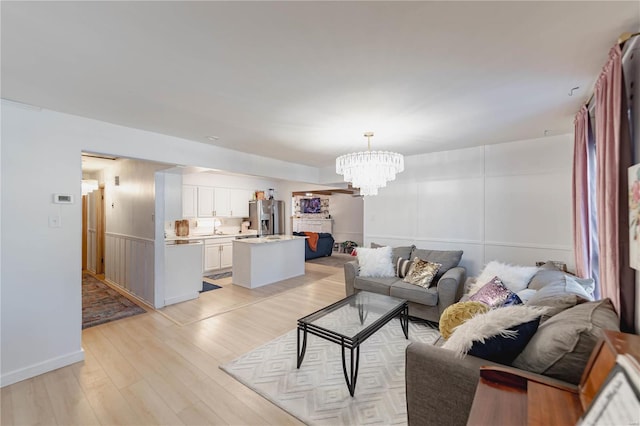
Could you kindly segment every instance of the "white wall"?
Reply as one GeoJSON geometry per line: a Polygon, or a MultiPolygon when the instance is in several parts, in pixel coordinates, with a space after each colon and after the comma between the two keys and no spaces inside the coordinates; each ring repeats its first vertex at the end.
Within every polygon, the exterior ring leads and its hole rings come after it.
{"type": "Polygon", "coordinates": [[[333,236],[336,242],[353,241],[362,246],[363,241],[363,221],[364,201],[362,197],[354,197],[348,194],[340,194],[336,193],[329,197],[329,211],[333,220],[333,236]]]}
{"type": "Polygon", "coordinates": [[[232,172],[270,176],[275,179],[317,182],[319,169],[238,152],[209,145],[46,110],[25,107],[2,101],[1,185],[1,245],[5,248],[1,253],[1,354],[0,384],[4,386],[83,359],[81,344],[81,151],[87,151],[162,162],[222,169],[232,172]],[[75,198],[75,204],[59,205],[51,203],[53,193],[73,194],[75,198]],[[49,228],[49,217],[60,218],[61,228],[49,228]]]}
{"type": "MultiPolygon", "coordinates": [[[[105,279],[119,286],[150,304],[154,305],[155,293],[154,262],[154,242],[156,238],[155,223],[155,175],[157,171],[168,167],[153,162],[127,159],[121,159],[114,162],[113,166],[103,170],[102,177],[105,188],[105,215],[106,219],[105,246],[105,279]],[[116,175],[119,179],[119,185],[114,184],[116,175]]],[[[163,242],[163,233],[157,237],[163,242]]]]}
{"type": "Polygon", "coordinates": [[[1,332],[2,386],[83,359],[81,333],[81,161],[79,141],[69,144],[65,137],[64,122],[31,122],[34,117],[44,118],[40,112],[2,105],[2,192],[2,269],[1,332]],[[67,205],[52,204],[53,193],[73,194],[76,203],[67,205]],[[48,223],[49,217],[60,217],[61,228],[49,228],[48,223]]]}
{"type": "Polygon", "coordinates": [[[460,264],[465,266],[469,276],[477,274],[487,262],[494,259],[517,264],[535,265],[538,260],[562,260],[573,271],[574,265],[571,207],[572,135],[558,136],[407,157],[405,171],[401,174],[375,197],[365,197],[364,220],[365,245],[374,242],[396,245],[412,243],[421,248],[465,250],[460,264]]]}
{"type": "Polygon", "coordinates": [[[145,161],[126,159],[120,159],[115,161],[113,166],[104,170],[103,176],[105,188],[105,202],[106,232],[154,240],[155,236],[154,221],[155,197],[155,172],[167,168],[167,166],[145,161]],[[119,185],[115,186],[115,176],[119,176],[119,185]]]}

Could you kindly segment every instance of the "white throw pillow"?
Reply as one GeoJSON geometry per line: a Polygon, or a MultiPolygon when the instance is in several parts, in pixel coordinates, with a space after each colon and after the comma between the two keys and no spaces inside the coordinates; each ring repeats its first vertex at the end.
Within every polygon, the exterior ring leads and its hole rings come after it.
{"type": "Polygon", "coordinates": [[[532,289],[526,289],[518,292],[517,294],[521,301],[526,305],[527,301],[537,294],[537,291],[532,289]]]}
{"type": "Polygon", "coordinates": [[[586,292],[590,296],[590,300],[593,300],[593,295],[595,288],[595,282],[593,279],[587,278],[581,278],[574,276],[567,275],[567,277],[571,279],[576,283],[583,287],[586,292]]]}
{"type": "Polygon", "coordinates": [[[478,291],[483,285],[490,281],[493,277],[498,276],[506,287],[513,292],[517,293],[527,288],[529,282],[538,270],[537,266],[525,266],[511,265],[496,261],[490,261],[476,279],[476,283],[469,289],[469,294],[471,295],[478,291]]]}
{"type": "Polygon", "coordinates": [[[392,262],[392,247],[388,246],[377,248],[369,248],[357,247],[357,256],[360,270],[359,272],[359,276],[364,277],[395,277],[395,271],[392,262]]]}

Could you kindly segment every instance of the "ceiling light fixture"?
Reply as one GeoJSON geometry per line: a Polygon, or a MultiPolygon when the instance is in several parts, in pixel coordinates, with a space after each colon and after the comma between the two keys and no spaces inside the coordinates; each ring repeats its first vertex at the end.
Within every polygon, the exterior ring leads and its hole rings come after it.
{"type": "Polygon", "coordinates": [[[359,152],[342,155],[336,159],[336,173],[344,175],[345,182],[351,182],[354,187],[360,188],[360,195],[378,195],[378,188],[385,187],[388,181],[393,181],[398,173],[404,171],[404,159],[402,154],[385,151],[371,151],[370,138],[374,136],[373,132],[368,132],[363,135],[368,139],[368,151],[364,152],[359,152]]]}

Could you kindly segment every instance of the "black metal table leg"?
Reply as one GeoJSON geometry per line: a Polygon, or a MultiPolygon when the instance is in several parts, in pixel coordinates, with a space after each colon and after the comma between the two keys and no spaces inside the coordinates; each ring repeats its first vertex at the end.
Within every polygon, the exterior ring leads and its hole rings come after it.
{"type": "Polygon", "coordinates": [[[408,305],[405,305],[402,311],[400,318],[402,329],[406,339],[408,339],[408,321],[409,323],[408,314],[408,305]]]}
{"type": "Polygon", "coordinates": [[[299,325],[297,331],[297,368],[299,369],[305,356],[307,340],[307,328],[305,324],[302,329],[299,325]],[[300,346],[300,333],[303,332],[303,336],[302,349],[300,346]]]}
{"type": "Polygon", "coordinates": [[[347,371],[346,361],[345,346],[346,345],[342,344],[342,359],[343,371],[349,392],[352,397],[354,396],[357,379],[359,364],[359,346],[354,348],[350,348],[350,372],[347,371]],[[355,351],[355,357],[354,354],[354,349],[355,351]]]}

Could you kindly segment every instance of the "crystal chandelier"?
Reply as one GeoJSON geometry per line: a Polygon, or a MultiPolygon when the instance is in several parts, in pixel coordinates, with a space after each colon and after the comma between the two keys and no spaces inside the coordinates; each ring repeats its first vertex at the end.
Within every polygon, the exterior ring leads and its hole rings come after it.
{"type": "Polygon", "coordinates": [[[368,138],[368,151],[364,152],[359,152],[342,155],[336,159],[336,173],[344,175],[345,182],[351,182],[354,187],[360,188],[360,195],[378,195],[378,189],[386,186],[387,182],[395,180],[396,174],[404,171],[404,160],[403,155],[396,153],[385,151],[371,151],[370,139],[373,135],[373,132],[368,132],[363,135],[368,138]]]}

